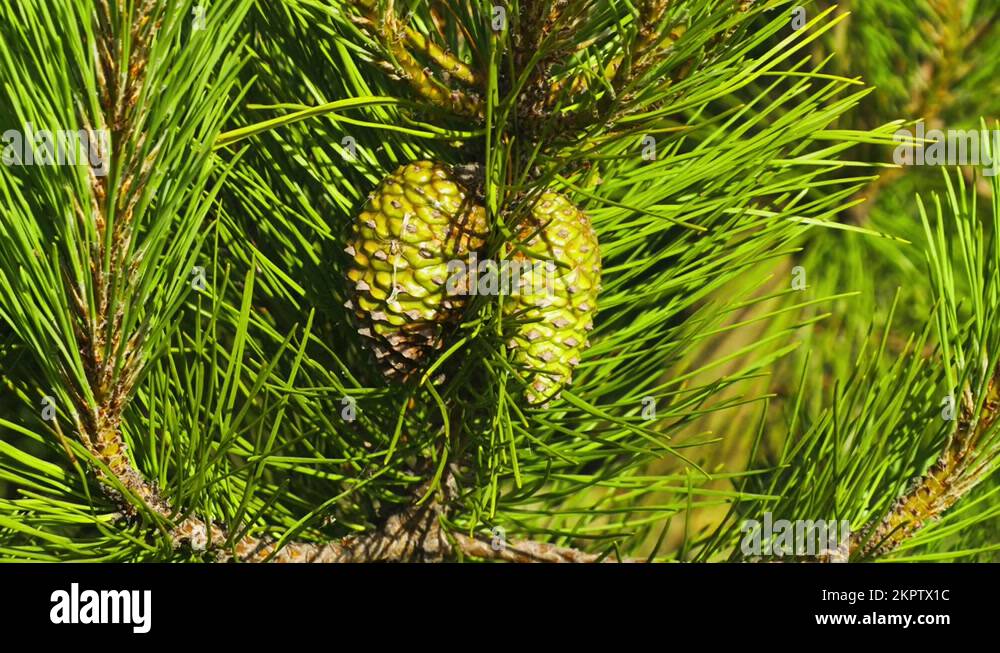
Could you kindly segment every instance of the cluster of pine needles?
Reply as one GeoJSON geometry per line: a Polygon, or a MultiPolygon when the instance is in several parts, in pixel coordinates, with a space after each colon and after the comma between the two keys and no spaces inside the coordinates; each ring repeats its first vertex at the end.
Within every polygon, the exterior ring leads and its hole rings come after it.
{"type": "Polygon", "coordinates": [[[853,14],[825,2],[706,0],[433,0],[24,0],[0,4],[0,136],[7,130],[104,130],[111,136],[106,177],[87,166],[0,165],[0,559],[52,561],[377,559],[740,560],[745,519],[849,520],[851,560],[993,560],[1000,545],[997,486],[1000,346],[1000,182],[976,169],[901,169],[890,166],[894,132],[918,119],[952,128],[993,129],[998,116],[986,82],[999,74],[997,9],[979,0],[850,3],[853,14]],[[433,366],[448,370],[446,383],[387,384],[350,321],[344,247],[352,221],[379,180],[414,159],[480,167],[494,253],[510,242],[527,207],[546,188],[568,195],[590,216],[601,244],[603,287],[590,346],[561,398],[547,407],[524,406],[502,333],[501,297],[478,298],[433,366]],[[799,4],[807,19],[792,26],[799,4]]]}

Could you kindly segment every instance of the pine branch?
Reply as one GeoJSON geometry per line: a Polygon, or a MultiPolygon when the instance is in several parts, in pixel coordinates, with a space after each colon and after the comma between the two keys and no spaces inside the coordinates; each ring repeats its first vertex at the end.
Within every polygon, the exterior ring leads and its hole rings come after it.
{"type": "MultiPolygon", "coordinates": [[[[160,26],[155,0],[144,0],[134,11],[126,48],[115,32],[120,13],[128,13],[129,5],[123,1],[113,11],[107,0],[98,3],[97,26],[98,49],[97,78],[104,113],[101,117],[110,132],[112,151],[105,153],[122,173],[114,190],[110,186],[113,176],[97,176],[91,168],[92,203],[88,214],[78,207],[77,214],[82,222],[90,221],[97,236],[91,264],[92,283],[96,294],[93,314],[81,296],[74,296],[71,304],[76,310],[77,335],[94,404],[77,394],[78,429],[81,440],[126,490],[164,517],[171,511],[154,485],[144,480],[132,464],[120,430],[123,410],[134,386],[141,365],[140,352],[142,329],[133,333],[123,332],[124,300],[133,290],[139,260],[125,258],[132,250],[133,212],[154,165],[157,149],[145,157],[141,155],[143,107],[139,105],[150,48],[160,26]],[[129,144],[140,144],[130,151],[129,144]]],[[[131,501],[120,495],[118,499],[122,511],[134,516],[137,510],[131,501]]]]}
{"type": "MultiPolygon", "coordinates": [[[[973,33],[967,35],[963,25],[965,0],[929,0],[929,7],[933,12],[933,20],[920,21],[927,33],[921,37],[934,48],[929,57],[910,78],[910,97],[906,106],[902,108],[902,116],[908,120],[917,120],[927,123],[930,128],[939,128],[956,98],[957,88],[970,69],[965,57],[980,39],[992,28],[997,15],[993,14],[983,21],[973,33]]],[[[870,215],[883,191],[909,172],[906,168],[897,167],[883,172],[855,197],[860,201],[847,212],[853,224],[870,225],[870,215]]],[[[845,35],[850,26],[849,22],[844,24],[845,35]]]]}
{"type": "Polygon", "coordinates": [[[457,532],[448,533],[441,525],[442,519],[447,515],[450,497],[455,493],[455,485],[449,477],[442,481],[443,497],[421,504],[418,499],[430,489],[430,483],[424,484],[413,494],[415,503],[391,516],[375,531],[358,536],[349,536],[324,544],[278,541],[250,536],[243,537],[230,548],[224,545],[228,538],[225,530],[195,518],[188,518],[170,533],[174,546],[188,545],[197,552],[215,550],[218,561],[297,563],[429,562],[437,562],[462,557],[518,563],[545,562],[568,563],[592,563],[600,560],[601,556],[574,549],[531,540],[503,542],[501,546],[494,546],[492,542],[457,532]]]}
{"type": "Polygon", "coordinates": [[[974,401],[970,393],[966,391],[960,419],[944,450],[935,462],[892,507],[880,522],[853,534],[850,543],[851,555],[862,559],[886,556],[911,538],[923,527],[939,518],[984,479],[992,464],[988,457],[985,462],[977,457],[977,447],[991,430],[1000,414],[1000,374],[995,374],[989,381],[982,407],[977,415],[974,401]]]}
{"type": "MultiPolygon", "coordinates": [[[[570,548],[532,540],[517,540],[494,547],[493,542],[459,533],[445,534],[437,520],[437,515],[429,511],[409,511],[389,520],[383,528],[365,535],[344,538],[325,544],[292,542],[278,547],[277,541],[251,537],[243,538],[233,549],[231,560],[252,563],[357,563],[380,562],[437,562],[467,558],[515,563],[593,563],[601,561],[601,556],[570,548]]],[[[173,540],[177,546],[187,543],[195,552],[209,549],[208,542],[225,540],[225,532],[213,526],[209,534],[204,521],[188,519],[173,532],[173,540]]],[[[221,563],[230,559],[229,553],[222,553],[215,559],[221,563]]]]}
{"type": "MultiPolygon", "coordinates": [[[[781,273],[771,289],[754,295],[757,271],[791,259],[799,237],[814,228],[817,248],[840,245],[822,226],[843,212],[863,179],[843,179],[848,146],[887,143],[890,127],[854,132],[836,124],[866,94],[796,55],[835,21],[822,14],[797,35],[747,2],[639,0],[631,5],[577,0],[512,3],[511,30],[492,34],[480,5],[461,1],[444,3],[450,23],[419,2],[407,18],[374,10],[394,3],[288,0],[279,11],[258,2],[246,50],[235,36],[246,25],[223,10],[200,36],[175,13],[141,20],[162,3],[137,0],[133,19],[109,18],[123,3],[98,0],[96,28],[38,66],[67,74],[57,85],[86,96],[35,114],[47,94],[28,37],[4,25],[0,63],[16,95],[0,115],[55,126],[90,120],[114,134],[110,178],[0,169],[0,188],[16,238],[0,237],[0,329],[14,326],[14,349],[0,343],[4,365],[26,351],[35,366],[0,373],[17,412],[1,426],[0,477],[12,494],[0,497],[2,554],[33,559],[180,559],[195,551],[220,561],[333,562],[454,560],[600,562],[606,556],[546,542],[613,541],[658,553],[672,515],[779,504],[785,510],[847,511],[853,523],[874,522],[887,544],[896,532],[908,543],[988,472],[973,409],[961,418],[978,446],[936,445],[946,427],[921,408],[946,385],[929,360],[927,338],[917,336],[918,361],[907,339],[885,367],[817,357],[821,389],[795,401],[788,444],[778,428],[769,468],[703,466],[718,437],[702,432],[706,414],[734,423],[725,435],[747,440],[739,406],[754,405],[774,364],[797,348],[800,334],[843,304],[855,265],[825,266],[831,293],[794,294],[781,273]],[[548,187],[571,195],[594,220],[608,277],[593,341],[565,398],[543,410],[519,404],[494,301],[477,301],[439,361],[449,381],[403,396],[374,377],[369,352],[344,333],[342,231],[386,169],[419,157],[457,164],[482,159],[490,210],[508,231],[522,200],[548,187]],[[103,485],[121,489],[112,504],[90,494],[93,473],[76,476],[63,457],[90,464],[103,485]],[[30,408],[45,392],[57,395],[58,418],[49,427],[30,408]],[[365,75],[369,64],[390,68],[416,89],[400,98],[387,77],[365,75]],[[401,106],[450,111],[447,126],[416,122],[401,106]],[[519,538],[498,544],[483,535],[483,523],[515,527],[519,538]],[[210,269],[208,287],[191,294],[185,282],[193,264],[210,269]],[[211,150],[225,122],[248,147],[211,150]],[[260,109],[301,109],[285,118],[253,124],[260,109]],[[426,481],[459,463],[461,501],[446,478],[426,481]],[[557,116],[577,113],[582,132],[563,133],[557,116]],[[341,419],[342,399],[358,399],[357,419],[341,419]],[[490,85],[490,129],[481,123],[486,78],[490,85]],[[219,49],[260,64],[242,72],[219,49]],[[247,104],[234,82],[239,73],[253,97],[247,104]],[[652,157],[638,151],[638,136],[652,139],[652,157]],[[670,474],[657,467],[665,456],[679,462],[670,474]],[[906,493],[904,484],[933,463],[906,493]]],[[[685,517],[684,536],[667,558],[706,559],[728,546],[685,517]]],[[[2,9],[7,24],[42,24],[43,0],[24,0],[32,19],[2,9]]],[[[93,6],[63,1],[56,10],[90,20],[93,6]]],[[[979,359],[979,341],[948,361],[979,359]]],[[[954,345],[962,334],[956,323],[940,339],[954,345]]],[[[975,325],[994,324],[993,314],[975,315],[975,325]]],[[[878,235],[848,226],[851,238],[878,235]]],[[[753,450],[772,421],[762,419],[753,450]]]]}
{"type": "Polygon", "coordinates": [[[472,69],[425,36],[403,23],[396,14],[393,0],[384,0],[384,6],[380,6],[379,0],[353,0],[363,15],[354,21],[378,38],[381,45],[394,62],[397,74],[408,82],[411,88],[431,104],[456,114],[475,118],[481,120],[485,111],[482,98],[478,93],[450,87],[447,83],[452,77],[478,89],[482,88],[482,80],[472,69]],[[417,50],[422,52],[444,69],[445,81],[440,81],[434,77],[431,70],[422,66],[407,47],[407,43],[417,50]]]}

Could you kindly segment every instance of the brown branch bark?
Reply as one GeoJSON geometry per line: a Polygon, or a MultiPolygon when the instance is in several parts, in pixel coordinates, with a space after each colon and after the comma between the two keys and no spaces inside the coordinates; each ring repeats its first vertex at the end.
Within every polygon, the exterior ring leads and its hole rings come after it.
{"type": "Polygon", "coordinates": [[[440,527],[441,504],[433,504],[426,507],[412,507],[390,517],[380,529],[368,534],[347,537],[324,544],[291,542],[279,547],[278,541],[247,536],[228,549],[221,546],[227,537],[222,529],[193,518],[185,521],[173,532],[175,545],[188,544],[195,550],[209,550],[209,542],[217,542],[218,561],[234,560],[246,562],[311,563],[404,562],[426,562],[441,561],[451,552],[451,548],[440,527]]]}
{"type": "MultiPolygon", "coordinates": [[[[428,562],[439,562],[463,558],[520,563],[546,562],[551,563],[594,563],[601,557],[575,549],[531,540],[495,543],[483,539],[443,529],[441,523],[449,507],[449,500],[457,491],[450,475],[443,480],[441,496],[422,505],[413,504],[389,517],[382,526],[373,532],[344,538],[323,544],[292,542],[283,545],[272,539],[246,536],[230,548],[224,546],[228,536],[222,529],[195,518],[186,519],[171,533],[175,546],[187,545],[197,551],[215,551],[218,561],[298,563],[428,562]]],[[[415,501],[429,490],[425,483],[412,495],[415,501]]]]}
{"type": "MultiPolygon", "coordinates": [[[[249,537],[242,539],[230,552],[218,555],[218,561],[236,560],[246,562],[308,563],[421,562],[440,562],[460,557],[516,563],[594,563],[600,561],[600,556],[575,549],[532,540],[517,540],[495,548],[491,542],[461,533],[446,534],[441,528],[436,515],[431,519],[420,518],[404,512],[402,516],[390,518],[385,527],[369,534],[348,537],[324,544],[292,542],[277,549],[276,541],[249,537]]],[[[174,531],[175,544],[189,544],[194,550],[207,550],[209,534],[205,522],[189,518],[174,531]]],[[[225,541],[225,532],[213,525],[211,536],[214,541],[225,541]]]]}
{"type": "Polygon", "coordinates": [[[573,548],[556,546],[548,543],[526,540],[503,543],[495,548],[492,543],[462,534],[454,534],[457,548],[464,556],[486,560],[495,560],[516,563],[533,563],[537,562],[554,563],[594,563],[600,560],[599,555],[584,552],[573,548]]]}

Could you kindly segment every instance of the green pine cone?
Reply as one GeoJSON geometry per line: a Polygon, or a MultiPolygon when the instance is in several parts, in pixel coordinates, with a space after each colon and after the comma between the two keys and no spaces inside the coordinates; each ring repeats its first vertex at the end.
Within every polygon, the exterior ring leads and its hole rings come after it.
{"type": "Polygon", "coordinates": [[[380,184],[354,222],[350,245],[345,249],[353,260],[347,272],[354,294],[347,304],[354,312],[359,324],[358,332],[367,338],[386,375],[404,380],[421,367],[431,353],[442,348],[445,330],[460,319],[467,294],[450,295],[446,293],[448,260],[465,260],[469,253],[483,247],[488,230],[485,209],[474,202],[448,166],[428,161],[418,161],[400,167],[380,184]]]}
{"type": "Polygon", "coordinates": [[[589,346],[588,333],[592,328],[600,289],[601,259],[597,237],[588,216],[563,196],[552,192],[545,192],[534,206],[531,217],[520,230],[520,247],[510,259],[520,264],[521,274],[518,291],[507,296],[504,303],[504,315],[517,320],[516,330],[507,345],[514,350],[514,364],[524,370],[526,384],[525,399],[532,405],[547,405],[571,382],[573,368],[577,365],[584,350],[589,346]]]}

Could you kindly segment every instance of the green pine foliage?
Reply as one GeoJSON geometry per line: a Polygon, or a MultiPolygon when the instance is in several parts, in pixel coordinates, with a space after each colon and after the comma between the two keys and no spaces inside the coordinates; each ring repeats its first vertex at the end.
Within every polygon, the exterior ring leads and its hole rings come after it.
{"type": "Polygon", "coordinates": [[[975,168],[892,167],[893,133],[917,119],[951,129],[997,128],[998,9],[987,1],[925,0],[910,3],[746,1],[466,0],[25,0],[0,4],[0,129],[109,130],[107,177],[78,166],[0,165],[0,560],[268,560],[280,551],[377,534],[391,515],[432,505],[455,559],[492,558],[490,541],[546,543],[587,553],[587,559],[742,560],[743,521],[764,516],[850,521],[853,560],[996,560],[1000,538],[996,382],[1000,367],[1000,181],[975,168]],[[506,342],[518,319],[505,313],[503,296],[474,297],[429,368],[405,382],[386,381],[347,307],[350,227],[374,187],[398,166],[417,159],[476,166],[491,229],[486,256],[509,258],[534,201],[547,189],[562,193],[589,215],[601,246],[602,284],[591,342],[560,398],[542,407],[523,402],[524,376],[506,342]],[[940,471],[942,498],[918,525],[894,522],[895,509],[940,471]],[[177,535],[185,522],[215,525],[207,543],[177,535]],[[265,556],[242,555],[250,539],[272,543],[265,556]],[[458,544],[485,541],[485,552],[458,544]]]}

